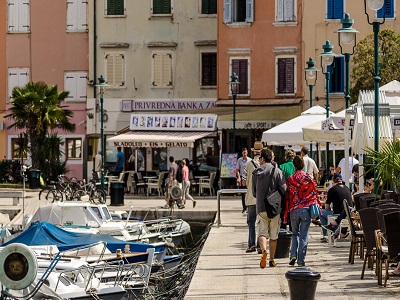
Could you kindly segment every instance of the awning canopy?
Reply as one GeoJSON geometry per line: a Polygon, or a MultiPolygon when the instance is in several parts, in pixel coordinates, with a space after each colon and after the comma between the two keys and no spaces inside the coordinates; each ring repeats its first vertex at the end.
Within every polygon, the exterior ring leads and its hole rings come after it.
{"type": "Polygon", "coordinates": [[[214,134],[214,132],[187,132],[183,131],[179,132],[175,131],[130,131],[107,139],[107,145],[111,146],[132,147],[150,147],[154,148],[159,147],[189,147],[193,148],[195,140],[214,134]]]}

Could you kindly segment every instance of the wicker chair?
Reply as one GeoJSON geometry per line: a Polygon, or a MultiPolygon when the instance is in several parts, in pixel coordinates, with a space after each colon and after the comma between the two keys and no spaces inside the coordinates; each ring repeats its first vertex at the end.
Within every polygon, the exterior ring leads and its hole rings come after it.
{"type": "Polygon", "coordinates": [[[393,204],[399,205],[395,203],[394,200],[388,199],[381,199],[383,200],[378,200],[371,203],[370,202],[370,207],[381,207],[382,205],[393,204]]]}
{"type": "Polygon", "coordinates": [[[347,202],[344,198],[343,203],[344,208],[348,220],[351,234],[351,242],[349,254],[349,258],[348,262],[351,264],[354,264],[354,257],[359,245],[360,245],[360,257],[363,257],[363,245],[365,241],[363,231],[361,230],[356,230],[355,226],[352,219],[348,203],[347,202]]]}
{"type": "Polygon", "coordinates": [[[369,207],[371,208],[366,208],[359,210],[359,215],[361,220],[362,226],[366,247],[366,251],[364,256],[364,260],[363,267],[361,275],[361,279],[363,279],[367,260],[368,258],[372,258],[372,262],[368,265],[373,269],[375,259],[376,255],[376,249],[375,230],[379,229],[378,220],[376,216],[379,209],[374,207],[369,207]]]}
{"type": "Polygon", "coordinates": [[[360,207],[362,208],[366,208],[371,206],[371,204],[379,200],[381,200],[380,199],[379,195],[373,194],[368,194],[360,197],[360,207]]]}
{"type": "Polygon", "coordinates": [[[386,287],[387,280],[389,276],[389,263],[394,262],[399,262],[400,244],[400,211],[392,212],[384,215],[384,219],[386,230],[385,234],[386,238],[387,248],[382,244],[381,251],[382,249],[382,254],[381,258],[385,263],[385,275],[384,286],[386,287]]]}
{"type": "Polygon", "coordinates": [[[380,208],[377,213],[377,215],[378,227],[383,234],[387,233],[386,232],[386,229],[384,219],[384,215],[390,213],[398,211],[400,211],[400,208],[386,208],[382,209],[380,208]]]}
{"type": "Polygon", "coordinates": [[[354,194],[353,199],[355,207],[357,211],[361,209],[360,199],[361,197],[366,195],[370,195],[370,193],[356,193],[358,194],[354,194]]]}

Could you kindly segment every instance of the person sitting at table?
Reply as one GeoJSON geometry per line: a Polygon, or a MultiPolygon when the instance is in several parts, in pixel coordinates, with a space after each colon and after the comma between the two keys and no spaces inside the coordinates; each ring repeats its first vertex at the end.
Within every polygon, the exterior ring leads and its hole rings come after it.
{"type": "Polygon", "coordinates": [[[343,200],[346,199],[351,207],[351,193],[348,187],[343,184],[341,175],[336,172],[333,176],[333,186],[329,190],[327,194],[327,198],[325,203],[325,207],[322,211],[322,215],[320,215],[320,220],[322,228],[322,235],[321,242],[327,242],[325,237],[327,234],[327,230],[324,228],[327,224],[328,216],[335,214],[341,214],[342,211],[344,211],[343,200]],[[332,203],[332,209],[330,208],[332,203]]]}
{"type": "MultiPolygon", "coordinates": [[[[335,167],[332,165],[330,165],[329,170],[329,174],[328,181],[329,181],[333,180],[333,176],[335,172],[335,167]]],[[[326,181],[326,177],[325,170],[321,175],[320,179],[319,186],[324,186],[326,181]]]]}

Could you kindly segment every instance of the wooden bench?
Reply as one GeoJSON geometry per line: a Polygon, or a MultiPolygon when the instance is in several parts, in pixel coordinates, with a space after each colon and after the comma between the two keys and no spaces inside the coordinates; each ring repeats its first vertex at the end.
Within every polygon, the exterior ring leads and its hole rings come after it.
{"type": "Polygon", "coordinates": [[[16,206],[20,205],[20,199],[24,197],[26,197],[26,192],[22,191],[12,191],[0,190],[0,205],[9,205],[16,206]],[[12,204],[11,201],[3,201],[6,199],[12,199],[12,204]]]}

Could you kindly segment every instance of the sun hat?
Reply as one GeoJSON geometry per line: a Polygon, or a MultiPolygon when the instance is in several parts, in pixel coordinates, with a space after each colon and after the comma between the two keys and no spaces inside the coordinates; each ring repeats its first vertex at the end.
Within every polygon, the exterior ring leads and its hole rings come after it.
{"type": "Polygon", "coordinates": [[[262,142],[261,141],[257,141],[254,143],[254,147],[250,149],[253,151],[261,151],[263,149],[267,149],[267,147],[264,147],[262,142]]]}

